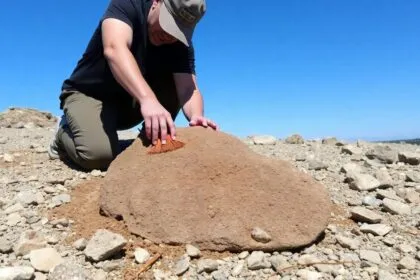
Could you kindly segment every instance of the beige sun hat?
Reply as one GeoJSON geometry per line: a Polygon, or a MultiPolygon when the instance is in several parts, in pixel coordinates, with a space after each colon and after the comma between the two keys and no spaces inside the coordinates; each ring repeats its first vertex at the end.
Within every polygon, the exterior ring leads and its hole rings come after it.
{"type": "Polygon", "coordinates": [[[164,0],[160,10],[159,21],[161,26],[163,30],[185,44],[187,46],[189,46],[191,41],[195,26],[204,15],[206,11],[206,4],[205,0],[164,0]]]}

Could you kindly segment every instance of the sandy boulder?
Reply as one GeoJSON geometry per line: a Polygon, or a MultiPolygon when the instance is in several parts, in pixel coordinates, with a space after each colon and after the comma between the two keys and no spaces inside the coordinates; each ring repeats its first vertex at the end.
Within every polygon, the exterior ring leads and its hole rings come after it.
{"type": "Polygon", "coordinates": [[[185,143],[184,147],[175,151],[159,154],[148,154],[148,144],[139,138],[114,160],[102,182],[100,197],[100,206],[103,213],[125,221],[130,231],[156,243],[177,244],[194,244],[201,249],[238,251],[245,250],[278,250],[295,248],[307,245],[316,240],[326,227],[330,213],[330,199],[324,187],[309,176],[299,171],[287,162],[266,157],[255,153],[237,138],[225,133],[199,127],[177,129],[177,139],[185,143]]]}

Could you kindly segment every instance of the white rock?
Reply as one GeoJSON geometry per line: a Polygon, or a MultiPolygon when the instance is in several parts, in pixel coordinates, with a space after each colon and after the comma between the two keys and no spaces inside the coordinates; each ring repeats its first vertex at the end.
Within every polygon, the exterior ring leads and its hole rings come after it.
{"type": "Polygon", "coordinates": [[[208,259],[202,259],[197,262],[197,273],[201,273],[204,272],[210,273],[218,269],[219,264],[216,260],[208,259]]]}
{"type": "Polygon", "coordinates": [[[378,272],[378,280],[398,280],[398,278],[391,273],[385,270],[381,269],[378,272]]]}
{"type": "Polygon", "coordinates": [[[367,233],[371,233],[375,235],[384,236],[389,233],[392,229],[392,227],[388,225],[382,224],[373,224],[371,225],[367,224],[363,224],[360,228],[361,232],[367,233]]]}
{"type": "Polygon", "coordinates": [[[23,233],[20,237],[20,238],[14,248],[14,251],[17,256],[22,256],[27,254],[32,250],[39,249],[43,248],[47,246],[47,242],[43,235],[39,232],[30,230],[23,233]]]}
{"type": "Polygon", "coordinates": [[[101,261],[106,259],[112,256],[119,251],[126,245],[127,241],[125,238],[118,234],[116,234],[104,229],[101,229],[96,231],[94,235],[88,243],[85,250],[84,249],[84,254],[90,259],[97,261],[101,261]]]}
{"type": "Polygon", "coordinates": [[[64,261],[63,260],[60,254],[53,248],[45,248],[41,249],[33,250],[30,253],[30,260],[31,264],[36,270],[44,272],[48,272],[56,266],[62,263],[64,261]]]}
{"type": "Polygon", "coordinates": [[[409,256],[404,256],[400,261],[397,268],[404,269],[412,270],[416,268],[416,260],[413,258],[409,256]]]}
{"type": "Polygon", "coordinates": [[[32,267],[24,266],[17,266],[13,267],[4,267],[0,268],[0,280],[27,280],[32,279],[33,276],[35,271],[32,267]]]}
{"type": "Polygon", "coordinates": [[[361,259],[364,260],[371,262],[375,264],[380,264],[381,262],[381,257],[379,253],[375,251],[369,250],[360,250],[359,254],[361,259]]]}
{"type": "Polygon", "coordinates": [[[271,267],[271,263],[269,263],[266,259],[265,261],[265,256],[264,252],[260,251],[253,251],[249,257],[247,259],[247,263],[248,269],[253,270],[257,270],[271,267]]]}
{"type": "Polygon", "coordinates": [[[183,274],[189,269],[190,263],[190,259],[188,255],[184,255],[176,262],[174,272],[175,275],[179,276],[183,274]]]}
{"type": "Polygon", "coordinates": [[[3,158],[4,162],[8,163],[12,163],[14,160],[15,159],[13,155],[9,154],[7,154],[7,153],[3,155],[3,158]]]}
{"type": "Polygon", "coordinates": [[[353,219],[357,221],[371,223],[378,223],[382,221],[382,216],[374,212],[363,207],[359,207],[359,206],[351,209],[350,211],[353,219]]]}
{"type": "Polygon", "coordinates": [[[150,253],[146,250],[142,248],[136,248],[134,253],[135,259],[137,263],[142,264],[146,262],[150,257],[150,253]]]}
{"type": "Polygon", "coordinates": [[[253,136],[252,139],[255,145],[275,145],[277,141],[277,138],[273,136],[269,135],[256,135],[258,136],[253,136]]]}
{"type": "Polygon", "coordinates": [[[351,177],[350,188],[360,191],[368,191],[373,190],[378,188],[381,184],[378,180],[371,175],[367,174],[360,174],[356,173],[351,177]]]}
{"type": "Polygon", "coordinates": [[[73,243],[73,247],[76,249],[81,251],[85,249],[87,245],[88,241],[84,238],[81,238],[77,240],[73,243]]]}
{"type": "Polygon", "coordinates": [[[271,237],[267,232],[262,229],[258,227],[256,227],[252,229],[251,233],[251,237],[256,241],[262,243],[266,243],[270,242],[272,238],[271,237]]]}
{"type": "Polygon", "coordinates": [[[360,245],[360,241],[354,238],[350,238],[343,236],[339,235],[335,237],[337,241],[342,247],[347,248],[349,248],[353,250],[354,250],[358,249],[360,245]]]}
{"type": "Polygon", "coordinates": [[[242,272],[244,268],[244,261],[242,260],[240,260],[233,268],[231,272],[231,275],[234,277],[239,276],[242,272]]]}
{"type": "Polygon", "coordinates": [[[393,214],[404,215],[409,215],[411,214],[411,210],[410,206],[404,203],[386,198],[383,201],[383,209],[393,214]]]}
{"type": "Polygon", "coordinates": [[[187,255],[193,258],[195,257],[199,257],[201,255],[201,251],[196,247],[190,244],[187,244],[186,247],[186,251],[187,255]]]}
{"type": "Polygon", "coordinates": [[[302,279],[307,280],[317,280],[322,277],[322,274],[314,271],[311,271],[307,269],[299,269],[296,274],[302,279]]]}

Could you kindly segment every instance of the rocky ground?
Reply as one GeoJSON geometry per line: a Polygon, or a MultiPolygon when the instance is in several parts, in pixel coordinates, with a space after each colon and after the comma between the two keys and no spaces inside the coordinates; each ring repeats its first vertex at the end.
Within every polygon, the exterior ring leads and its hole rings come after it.
{"type": "MultiPolygon", "coordinates": [[[[359,141],[355,143],[345,143],[333,138],[318,140],[305,140],[296,135],[281,140],[270,136],[251,136],[242,140],[254,151],[269,157],[289,161],[302,171],[311,175],[328,189],[334,205],[329,225],[319,242],[301,250],[265,253],[261,252],[216,253],[204,252],[191,245],[183,247],[152,246],[150,242],[121,232],[107,222],[78,225],[77,211],[67,217],[62,213],[61,218],[50,213],[71,204],[77,210],[76,192],[94,180],[99,180],[107,173],[96,170],[88,173],[72,168],[60,161],[49,160],[45,150],[54,132],[55,119],[51,114],[28,110],[14,109],[0,114],[0,279],[216,279],[289,279],[377,279],[381,280],[404,279],[420,279],[420,196],[420,146],[405,144],[384,144],[359,141]],[[85,232],[75,231],[82,226],[95,227],[91,234],[83,236],[85,232]],[[143,273],[139,273],[141,269],[156,258],[156,262],[143,273]]],[[[122,132],[120,138],[129,139],[135,136],[135,132],[122,132]]]]}

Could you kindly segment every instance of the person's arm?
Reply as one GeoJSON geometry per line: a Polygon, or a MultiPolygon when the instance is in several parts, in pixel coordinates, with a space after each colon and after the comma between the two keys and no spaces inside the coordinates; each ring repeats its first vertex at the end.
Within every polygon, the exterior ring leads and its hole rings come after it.
{"type": "Polygon", "coordinates": [[[218,131],[218,125],[214,122],[204,116],[204,104],[203,97],[198,87],[197,82],[196,76],[194,74],[184,73],[174,73],[174,79],[178,95],[178,98],[185,116],[191,126],[202,126],[206,127],[209,126],[218,131]]]}
{"type": "Polygon", "coordinates": [[[133,38],[133,32],[131,27],[123,21],[112,18],[107,18],[102,23],[102,36],[104,51],[104,55],[117,82],[129,93],[138,100],[145,123],[146,135],[154,144],[159,136],[160,130],[162,141],[165,142],[168,128],[172,137],[175,138],[175,126],[170,114],[158,101],[155,95],[143,77],[135,59],[130,50],[131,45],[133,38]]]}

